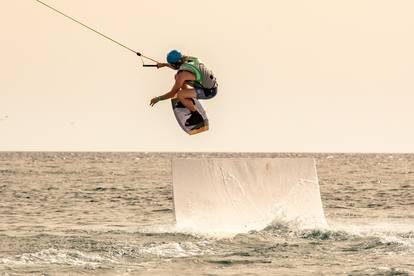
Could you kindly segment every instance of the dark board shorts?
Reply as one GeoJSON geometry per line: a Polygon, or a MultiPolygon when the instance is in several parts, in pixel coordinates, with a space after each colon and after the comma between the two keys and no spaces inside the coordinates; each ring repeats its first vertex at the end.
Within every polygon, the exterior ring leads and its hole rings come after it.
{"type": "Polygon", "coordinates": [[[195,90],[197,95],[197,99],[210,99],[216,96],[217,92],[217,87],[209,88],[211,89],[203,88],[196,87],[195,90]]]}

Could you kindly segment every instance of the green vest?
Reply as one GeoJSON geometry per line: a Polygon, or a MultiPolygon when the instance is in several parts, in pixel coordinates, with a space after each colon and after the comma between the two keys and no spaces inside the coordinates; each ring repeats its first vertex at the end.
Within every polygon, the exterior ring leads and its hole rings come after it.
{"type": "Polygon", "coordinates": [[[187,81],[188,84],[194,87],[198,87],[205,88],[209,89],[215,87],[217,84],[216,79],[214,76],[212,71],[208,69],[207,68],[202,62],[200,62],[198,58],[194,57],[189,57],[188,60],[179,67],[178,71],[188,71],[194,74],[195,76],[195,80],[193,81],[187,81]]]}

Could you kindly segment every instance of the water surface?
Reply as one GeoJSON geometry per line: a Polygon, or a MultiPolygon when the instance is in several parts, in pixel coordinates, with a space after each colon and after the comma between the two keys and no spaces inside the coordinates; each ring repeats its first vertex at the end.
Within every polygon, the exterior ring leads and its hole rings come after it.
{"type": "Polygon", "coordinates": [[[208,153],[22,153],[2,152],[0,158],[0,275],[169,275],[410,275],[414,273],[414,154],[344,154],[208,153]],[[276,221],[264,229],[230,237],[217,237],[178,232],[174,227],[171,174],[171,159],[179,157],[312,157],[316,159],[323,205],[330,230],[301,230],[292,225],[276,221]]]}

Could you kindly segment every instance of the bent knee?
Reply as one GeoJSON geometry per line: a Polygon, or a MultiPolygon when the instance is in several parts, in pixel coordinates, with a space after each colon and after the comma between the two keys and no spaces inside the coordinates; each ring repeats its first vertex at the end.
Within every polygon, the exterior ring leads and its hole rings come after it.
{"type": "Polygon", "coordinates": [[[183,98],[184,99],[180,93],[177,93],[177,96],[176,96],[178,100],[182,102],[183,98]]]}
{"type": "Polygon", "coordinates": [[[177,97],[180,98],[195,98],[196,96],[196,94],[194,90],[192,89],[184,89],[179,91],[178,90],[177,97]]]}

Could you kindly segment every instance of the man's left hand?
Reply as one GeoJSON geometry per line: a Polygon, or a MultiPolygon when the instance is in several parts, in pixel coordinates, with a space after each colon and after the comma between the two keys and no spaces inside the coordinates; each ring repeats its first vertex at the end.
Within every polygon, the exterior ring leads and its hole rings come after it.
{"type": "Polygon", "coordinates": [[[159,101],[157,97],[153,98],[152,98],[150,102],[150,106],[154,106],[157,102],[158,104],[158,100],[159,101]]]}

